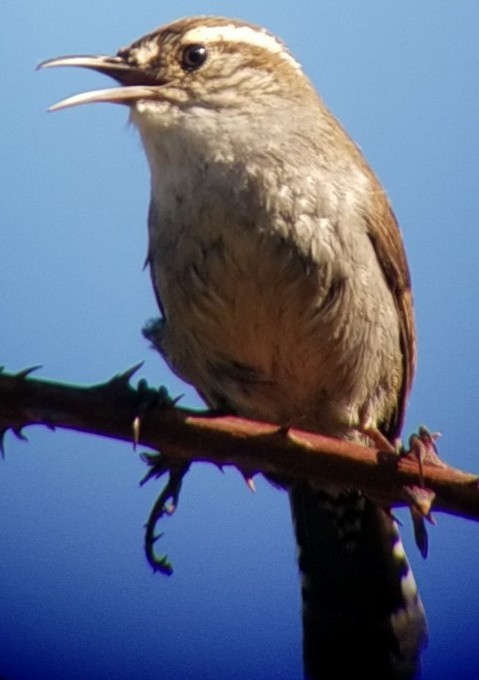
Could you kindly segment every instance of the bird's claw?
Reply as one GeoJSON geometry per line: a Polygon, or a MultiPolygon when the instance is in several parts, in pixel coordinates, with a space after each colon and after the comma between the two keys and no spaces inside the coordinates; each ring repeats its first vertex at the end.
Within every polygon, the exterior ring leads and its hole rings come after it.
{"type": "Polygon", "coordinates": [[[171,408],[175,406],[182,396],[182,394],[173,399],[169,394],[166,386],[161,386],[157,389],[150,387],[145,379],[141,379],[138,383],[137,387],[138,399],[137,413],[132,423],[132,430],[133,446],[135,450],[138,445],[140,440],[142,422],[147,412],[153,408],[160,407],[171,408]]]}
{"type": "Polygon", "coordinates": [[[445,463],[440,459],[436,444],[441,435],[439,432],[430,432],[425,426],[420,426],[417,433],[411,435],[408,442],[409,446],[408,450],[401,446],[401,457],[412,457],[419,465],[419,485],[403,486],[404,495],[409,505],[413,523],[416,543],[423,557],[427,557],[428,543],[428,538],[424,519],[435,525],[431,510],[436,494],[425,486],[424,473],[424,465],[432,465],[438,467],[445,467],[445,463]]]}

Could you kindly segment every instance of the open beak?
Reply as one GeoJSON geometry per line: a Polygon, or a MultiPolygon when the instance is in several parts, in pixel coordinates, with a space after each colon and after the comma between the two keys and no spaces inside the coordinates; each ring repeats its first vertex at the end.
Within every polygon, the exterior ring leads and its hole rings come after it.
{"type": "Polygon", "coordinates": [[[38,64],[38,69],[62,66],[71,66],[88,68],[107,75],[120,83],[120,87],[92,91],[80,94],[64,99],[50,107],[48,111],[54,111],[83,104],[99,102],[129,104],[140,99],[152,99],[158,91],[158,86],[163,84],[144,71],[134,67],[120,57],[86,55],[82,56],[68,56],[51,59],[38,64]]]}

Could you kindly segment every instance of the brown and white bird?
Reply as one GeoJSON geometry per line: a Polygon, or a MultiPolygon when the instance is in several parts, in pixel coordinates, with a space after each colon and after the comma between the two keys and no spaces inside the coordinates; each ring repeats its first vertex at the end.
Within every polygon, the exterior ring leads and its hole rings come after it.
{"type": "MultiPolygon", "coordinates": [[[[356,441],[367,441],[367,432],[393,441],[400,432],[415,365],[415,334],[409,271],[398,225],[384,192],[360,151],[327,108],[285,44],[262,28],[242,21],[216,17],[185,18],[153,31],[112,56],[63,57],[45,62],[43,66],[78,66],[92,69],[116,79],[119,87],[80,94],[58,103],[53,110],[95,101],[125,104],[140,133],[151,171],[148,262],[163,321],[153,330],[154,342],[173,371],[198,389],[210,405],[241,416],[297,427],[356,441]]],[[[394,522],[387,510],[350,488],[315,489],[307,483],[288,483],[299,550],[299,565],[302,576],[305,674],[311,678],[340,678],[352,673],[385,679],[415,677],[427,635],[424,611],[394,522]]]]}

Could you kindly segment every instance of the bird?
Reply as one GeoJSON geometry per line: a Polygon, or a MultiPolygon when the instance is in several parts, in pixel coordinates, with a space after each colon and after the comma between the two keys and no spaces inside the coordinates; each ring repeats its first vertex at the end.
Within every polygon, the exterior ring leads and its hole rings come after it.
{"type": "MultiPolygon", "coordinates": [[[[173,372],[196,388],[209,406],[228,413],[362,443],[381,441],[393,447],[402,428],[416,365],[416,336],[410,275],[400,229],[385,191],[361,151],[327,107],[310,78],[283,41],[261,26],[228,17],[203,16],[182,18],[156,29],[110,56],[94,55],[60,57],[43,62],[42,67],[68,66],[89,68],[112,78],[117,86],[74,95],[53,106],[52,111],[97,101],[126,105],[143,144],[151,175],[147,262],[162,319],[147,333],[173,372]]],[[[425,611],[391,509],[347,486],[321,486],[291,479],[280,482],[288,489],[298,548],[298,562],[301,575],[304,673],[307,678],[336,678],[355,673],[384,679],[417,677],[428,633],[425,611]]]]}

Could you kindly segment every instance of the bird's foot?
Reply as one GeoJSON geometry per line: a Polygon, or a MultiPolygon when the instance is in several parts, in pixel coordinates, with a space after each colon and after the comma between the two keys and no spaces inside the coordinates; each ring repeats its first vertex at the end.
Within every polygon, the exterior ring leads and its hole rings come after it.
{"type": "Polygon", "coordinates": [[[436,442],[441,436],[439,432],[430,432],[425,426],[420,426],[417,433],[412,434],[409,438],[409,449],[402,447],[399,454],[403,457],[411,457],[419,464],[419,484],[402,487],[410,509],[413,524],[416,543],[423,557],[427,557],[428,545],[428,538],[424,519],[435,525],[431,510],[436,494],[425,486],[424,477],[424,464],[445,467],[438,454],[436,442]]]}
{"type": "Polygon", "coordinates": [[[400,452],[396,444],[387,439],[385,435],[376,427],[364,425],[357,428],[358,432],[368,438],[376,448],[383,452],[392,453],[398,453],[400,452]]]}

